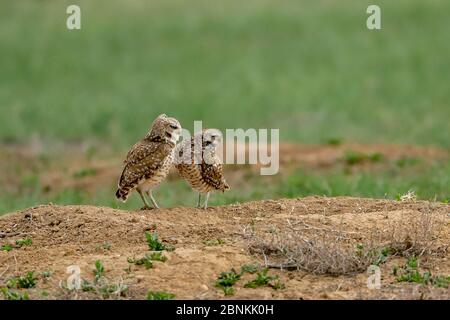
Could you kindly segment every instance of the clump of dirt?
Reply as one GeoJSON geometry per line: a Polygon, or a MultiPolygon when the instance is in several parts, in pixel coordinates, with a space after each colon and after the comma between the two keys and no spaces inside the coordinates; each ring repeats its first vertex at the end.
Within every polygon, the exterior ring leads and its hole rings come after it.
{"type": "Polygon", "coordinates": [[[282,229],[288,220],[319,230],[343,230],[360,242],[369,235],[382,231],[387,235],[392,226],[398,226],[400,221],[410,221],[428,215],[443,217],[438,233],[433,234],[430,253],[419,255],[420,267],[432,274],[450,275],[450,257],[446,248],[450,242],[450,205],[423,201],[397,201],[343,197],[332,198],[320,197],[309,197],[301,199],[270,200],[201,209],[180,207],[143,211],[124,211],[103,207],[42,205],[6,215],[0,218],[0,246],[10,245],[12,249],[0,251],[0,287],[5,285],[7,279],[34,271],[36,275],[51,270],[51,277],[40,276],[35,287],[30,289],[19,289],[29,293],[31,299],[42,299],[105,298],[105,296],[89,292],[67,290],[62,284],[68,279],[67,267],[75,265],[80,267],[82,278],[93,282],[95,261],[100,260],[105,267],[104,274],[113,283],[125,284],[129,289],[119,298],[130,299],[144,299],[148,290],[172,292],[179,299],[285,299],[428,298],[450,298],[448,288],[440,288],[430,285],[398,282],[392,273],[392,269],[405,263],[406,256],[392,254],[380,267],[382,276],[380,290],[367,289],[367,272],[336,275],[324,273],[319,274],[308,270],[270,268],[269,274],[278,276],[283,286],[277,290],[268,286],[250,288],[243,286],[256,275],[246,274],[234,286],[234,295],[227,296],[214,285],[220,273],[234,268],[238,271],[244,264],[257,264],[265,267],[264,258],[249,249],[255,243],[248,235],[249,230],[253,231],[282,229]],[[153,261],[153,267],[148,269],[143,266],[130,263],[134,257],[139,258],[150,252],[145,236],[145,232],[156,233],[163,244],[174,249],[162,251],[167,261],[153,261]],[[20,246],[15,245],[18,239],[32,239],[32,244],[20,246]]]}

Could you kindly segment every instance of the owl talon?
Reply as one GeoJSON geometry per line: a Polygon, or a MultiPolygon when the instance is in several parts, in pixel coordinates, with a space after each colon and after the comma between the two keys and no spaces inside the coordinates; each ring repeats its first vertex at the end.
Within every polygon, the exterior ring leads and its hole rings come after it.
{"type": "Polygon", "coordinates": [[[196,208],[201,208],[201,193],[198,194],[198,199],[197,203],[196,208]]]}
{"type": "Polygon", "coordinates": [[[159,209],[159,207],[154,198],[151,190],[149,190],[146,192],[148,196],[149,196],[152,203],[155,209],[159,209]]]}
{"type": "Polygon", "coordinates": [[[208,207],[208,202],[210,194],[210,192],[207,192],[206,194],[206,198],[203,205],[203,209],[206,210],[208,207]]]}

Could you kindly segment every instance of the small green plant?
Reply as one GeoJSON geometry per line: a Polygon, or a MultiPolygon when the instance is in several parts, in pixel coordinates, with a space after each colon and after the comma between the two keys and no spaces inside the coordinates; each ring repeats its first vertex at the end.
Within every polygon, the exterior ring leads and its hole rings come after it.
{"type": "Polygon", "coordinates": [[[253,274],[257,272],[261,268],[258,265],[254,264],[246,264],[241,266],[241,273],[248,273],[253,274]]]}
{"type": "Polygon", "coordinates": [[[50,270],[45,270],[47,271],[43,271],[41,274],[42,277],[47,279],[51,277],[52,273],[50,270]]]}
{"type": "Polygon", "coordinates": [[[30,238],[24,238],[26,239],[22,239],[16,240],[16,244],[18,247],[27,246],[31,245],[32,243],[32,239],[30,238]]]}
{"type": "Polygon", "coordinates": [[[384,155],[382,153],[377,152],[370,154],[368,157],[371,162],[378,162],[383,160],[384,159],[384,155]]]}
{"type": "Polygon", "coordinates": [[[93,168],[82,168],[74,173],[73,176],[75,178],[81,178],[89,176],[93,176],[97,174],[97,169],[93,168]]]}
{"type": "Polygon", "coordinates": [[[102,249],[109,250],[111,249],[111,243],[109,242],[104,242],[106,243],[103,243],[102,247],[104,248],[102,249]]]}
{"type": "Polygon", "coordinates": [[[434,276],[429,272],[421,273],[417,270],[419,266],[419,262],[415,256],[410,256],[405,265],[399,269],[395,267],[394,275],[398,275],[396,279],[398,283],[399,282],[410,282],[422,284],[430,284],[437,287],[441,287],[448,288],[450,285],[450,276],[434,276]]]}
{"type": "Polygon", "coordinates": [[[1,251],[6,251],[8,252],[12,250],[13,248],[11,245],[7,244],[6,245],[2,245],[0,248],[1,251]]]}
{"type": "Polygon", "coordinates": [[[344,158],[345,162],[349,165],[354,165],[363,162],[366,158],[366,156],[364,154],[355,152],[353,151],[347,151],[344,156],[344,158]]]}
{"type": "Polygon", "coordinates": [[[115,296],[119,297],[121,296],[125,296],[127,291],[128,291],[128,286],[123,284],[106,284],[104,285],[103,285],[98,288],[98,292],[102,295],[102,297],[106,299],[109,298],[114,295],[115,296]]]}
{"type": "Polygon", "coordinates": [[[160,251],[165,250],[165,246],[158,240],[158,237],[157,232],[151,233],[146,231],[145,234],[146,239],[150,250],[155,251],[160,251]]]}
{"type": "Polygon", "coordinates": [[[151,257],[147,254],[143,257],[138,259],[132,258],[129,257],[127,260],[129,263],[137,265],[144,265],[146,269],[149,269],[153,267],[153,262],[152,264],[151,257]]]}
{"type": "Polygon", "coordinates": [[[96,283],[104,276],[105,270],[104,272],[104,267],[103,263],[99,260],[98,260],[96,261],[95,262],[95,269],[93,270],[94,276],[94,282],[96,283]]]}
{"type": "Polygon", "coordinates": [[[159,251],[155,252],[150,253],[152,254],[145,254],[144,257],[138,259],[129,257],[127,259],[128,262],[132,264],[139,265],[143,265],[148,269],[149,269],[153,267],[153,265],[152,261],[157,261],[164,262],[168,259],[159,251]]]}
{"type": "Polygon", "coordinates": [[[432,285],[433,285],[437,287],[448,288],[450,285],[450,276],[444,277],[446,276],[435,276],[431,278],[432,285]]]}
{"type": "Polygon", "coordinates": [[[13,291],[6,287],[2,287],[0,290],[1,291],[3,295],[5,300],[29,300],[29,296],[27,292],[26,292],[22,294],[19,292],[17,292],[13,291]]]}
{"type": "Polygon", "coordinates": [[[390,255],[392,255],[392,249],[389,247],[385,247],[380,250],[376,256],[375,261],[374,259],[373,264],[378,266],[381,264],[386,262],[390,255]]]}
{"type": "Polygon", "coordinates": [[[128,274],[130,274],[132,272],[131,267],[131,265],[130,265],[126,268],[124,268],[124,271],[128,274]]]}
{"type": "Polygon", "coordinates": [[[339,138],[331,138],[329,139],[325,142],[329,145],[337,146],[342,144],[342,140],[339,138]]]}
{"type": "Polygon", "coordinates": [[[256,278],[248,282],[243,286],[246,288],[256,288],[260,286],[269,285],[271,281],[276,280],[278,280],[278,276],[268,276],[267,273],[268,273],[268,269],[266,268],[256,274],[256,278]]]}
{"type": "Polygon", "coordinates": [[[409,257],[408,258],[407,262],[406,264],[409,269],[417,269],[419,264],[418,259],[413,255],[409,257]]]}
{"type": "MultiPolygon", "coordinates": [[[[26,238],[24,239],[19,239],[15,241],[15,245],[17,249],[18,248],[25,246],[28,246],[32,244],[32,239],[30,238],[26,238]]],[[[0,246],[0,250],[3,251],[9,251],[13,250],[14,247],[13,246],[9,244],[5,244],[5,245],[0,246]]]]}
{"type": "Polygon", "coordinates": [[[394,266],[392,269],[392,274],[395,276],[397,276],[398,272],[398,266],[394,266]]]}
{"type": "Polygon", "coordinates": [[[10,288],[32,288],[36,286],[37,279],[34,274],[34,271],[29,271],[31,272],[27,272],[25,276],[21,276],[10,278],[7,282],[7,286],[10,288]]]}
{"type": "Polygon", "coordinates": [[[146,300],[171,300],[175,298],[175,296],[174,294],[162,291],[148,291],[146,298],[146,300]]]}
{"type": "Polygon", "coordinates": [[[397,277],[397,281],[400,282],[407,282],[422,283],[426,283],[429,277],[429,273],[424,273],[424,275],[422,275],[416,270],[408,270],[407,272],[397,277]]]}
{"type": "Polygon", "coordinates": [[[354,165],[365,162],[377,162],[382,161],[384,157],[383,154],[377,152],[369,154],[353,151],[350,150],[345,153],[344,157],[344,161],[349,165],[354,165]]]}
{"type": "Polygon", "coordinates": [[[216,239],[204,240],[203,243],[204,245],[209,246],[216,246],[220,245],[225,244],[225,241],[222,239],[218,238],[216,239]]]}
{"type": "Polygon", "coordinates": [[[360,243],[358,243],[356,247],[356,254],[358,257],[362,257],[364,254],[364,245],[360,243]]]}
{"type": "Polygon", "coordinates": [[[396,165],[401,168],[407,167],[408,166],[412,166],[418,164],[420,161],[420,159],[411,157],[404,157],[400,158],[396,161],[396,165]]]}
{"type": "Polygon", "coordinates": [[[234,295],[235,291],[233,287],[231,286],[227,286],[225,287],[221,287],[223,291],[225,296],[229,296],[234,295]]]}
{"type": "Polygon", "coordinates": [[[285,287],[285,286],[281,281],[280,279],[276,279],[272,284],[268,284],[275,290],[277,290],[284,289],[285,287]]]}
{"type": "Polygon", "coordinates": [[[96,290],[95,285],[90,282],[87,280],[83,279],[81,286],[82,291],[85,292],[95,292],[96,290]]]}
{"type": "Polygon", "coordinates": [[[162,254],[164,253],[160,252],[154,252],[150,254],[150,259],[154,261],[159,261],[163,262],[167,261],[167,257],[162,254]]]}
{"type": "Polygon", "coordinates": [[[237,273],[234,268],[230,270],[232,271],[227,272],[223,272],[221,273],[216,281],[216,287],[227,287],[232,286],[241,278],[241,274],[237,273]]]}
{"type": "MultiPolygon", "coordinates": [[[[402,269],[401,275],[398,276],[397,279],[398,282],[409,282],[424,283],[425,279],[417,270],[418,266],[418,262],[417,258],[413,255],[409,257],[408,257],[407,261],[405,265],[402,269]]],[[[399,270],[397,269],[396,273],[398,274],[399,270]]]]}
{"type": "Polygon", "coordinates": [[[247,264],[241,266],[241,272],[237,274],[236,270],[232,268],[230,272],[222,272],[216,281],[215,286],[222,289],[225,295],[234,295],[234,290],[233,285],[239,280],[244,273],[257,273],[256,278],[246,283],[243,287],[250,288],[256,288],[260,286],[267,285],[271,287],[276,290],[284,288],[284,284],[280,281],[278,276],[267,276],[268,270],[267,268],[260,271],[260,267],[255,264],[247,264]]]}
{"type": "Polygon", "coordinates": [[[108,283],[107,279],[103,278],[102,282],[97,280],[93,283],[85,279],[84,278],[82,283],[81,288],[83,292],[90,292],[99,294],[105,299],[109,298],[113,295],[119,297],[125,295],[128,290],[128,286],[122,283],[114,283],[112,284],[108,283]]]}

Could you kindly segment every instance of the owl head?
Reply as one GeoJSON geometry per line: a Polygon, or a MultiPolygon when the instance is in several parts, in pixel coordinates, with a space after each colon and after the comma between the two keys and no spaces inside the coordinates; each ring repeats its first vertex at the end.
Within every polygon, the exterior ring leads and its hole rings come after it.
{"type": "Polygon", "coordinates": [[[220,146],[222,139],[222,134],[219,130],[215,129],[205,129],[197,133],[189,139],[185,139],[176,147],[175,158],[175,163],[179,164],[183,163],[188,164],[194,163],[199,164],[205,161],[205,162],[212,161],[211,163],[215,163],[217,161],[216,156],[216,151],[218,146],[220,146]]]}
{"type": "Polygon", "coordinates": [[[169,117],[165,114],[160,114],[154,121],[151,127],[151,130],[147,136],[151,139],[158,137],[164,141],[169,142],[176,144],[179,139],[182,129],[180,124],[178,120],[174,118],[169,117]]]}

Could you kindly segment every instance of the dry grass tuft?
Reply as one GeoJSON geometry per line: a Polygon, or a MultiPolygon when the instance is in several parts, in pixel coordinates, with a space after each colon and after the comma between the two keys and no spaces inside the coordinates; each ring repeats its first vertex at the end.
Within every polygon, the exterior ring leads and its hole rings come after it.
{"type": "Polygon", "coordinates": [[[378,265],[385,262],[390,255],[404,256],[441,255],[446,253],[448,245],[438,245],[439,234],[445,222],[446,213],[433,211],[430,207],[430,210],[406,212],[399,215],[394,219],[389,218],[382,226],[364,226],[360,232],[353,232],[349,230],[349,224],[342,221],[338,223],[327,218],[318,220],[307,216],[300,218],[287,219],[285,223],[276,226],[264,227],[254,226],[244,228],[244,236],[247,242],[250,253],[262,257],[267,267],[302,270],[315,274],[348,275],[365,272],[370,265],[378,265]]]}
{"type": "Polygon", "coordinates": [[[246,234],[249,244],[249,250],[251,254],[261,255],[264,259],[266,267],[303,270],[316,274],[330,274],[334,275],[347,274],[353,274],[366,271],[373,259],[374,243],[360,243],[354,239],[354,235],[346,232],[341,228],[316,227],[299,220],[288,220],[285,225],[278,227],[272,227],[268,230],[254,230],[246,234]]]}
{"type": "Polygon", "coordinates": [[[443,211],[436,211],[432,203],[429,207],[419,212],[410,212],[402,214],[399,218],[395,219],[390,223],[389,227],[384,233],[383,240],[387,242],[394,252],[402,256],[407,256],[414,255],[417,257],[425,255],[434,255],[443,256],[447,251],[450,244],[439,244],[440,235],[444,227],[448,220],[448,214],[443,211]]]}

